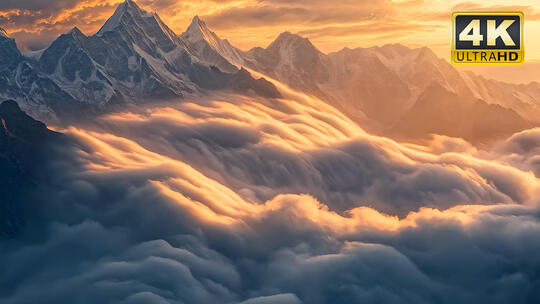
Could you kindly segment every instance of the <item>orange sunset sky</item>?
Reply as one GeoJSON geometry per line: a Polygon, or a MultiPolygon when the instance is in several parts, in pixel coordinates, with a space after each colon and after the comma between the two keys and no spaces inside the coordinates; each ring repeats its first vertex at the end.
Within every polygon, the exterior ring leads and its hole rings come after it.
{"type": "MultiPolygon", "coordinates": [[[[526,64],[518,66],[487,66],[483,67],[469,66],[459,69],[468,69],[481,73],[487,77],[516,82],[540,81],[540,39],[536,39],[540,33],[540,0],[511,1],[507,0],[484,1],[424,0],[240,0],[227,1],[223,0],[202,1],[198,0],[137,0],[140,6],[150,11],[156,11],[167,24],[179,34],[185,30],[194,15],[199,15],[221,38],[225,38],[241,49],[248,49],[255,46],[267,46],[280,32],[288,31],[308,37],[322,52],[332,52],[347,46],[351,48],[396,43],[401,43],[410,47],[429,46],[442,58],[449,59],[451,31],[450,15],[452,11],[481,9],[500,10],[522,10],[525,14],[525,32],[526,64]]],[[[0,5],[0,26],[16,39],[19,47],[24,51],[37,50],[44,47],[60,34],[68,31],[76,25],[87,35],[95,33],[123,0],[1,0],[0,5]]]]}

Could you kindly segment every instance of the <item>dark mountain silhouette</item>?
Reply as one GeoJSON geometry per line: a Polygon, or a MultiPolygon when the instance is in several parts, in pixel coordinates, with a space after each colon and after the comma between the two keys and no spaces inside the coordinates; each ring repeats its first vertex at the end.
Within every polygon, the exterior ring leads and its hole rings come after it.
{"type": "Polygon", "coordinates": [[[61,135],[48,129],[43,123],[35,120],[22,111],[13,99],[0,103],[0,228],[0,237],[13,237],[25,223],[24,209],[27,202],[25,201],[28,190],[34,187],[37,176],[47,160],[48,150],[52,144],[62,141],[61,135]]]}

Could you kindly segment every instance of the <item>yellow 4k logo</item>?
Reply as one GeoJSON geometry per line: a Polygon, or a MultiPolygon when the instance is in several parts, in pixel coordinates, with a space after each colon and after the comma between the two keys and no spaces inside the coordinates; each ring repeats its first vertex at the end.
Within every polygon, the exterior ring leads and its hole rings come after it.
{"type": "Polygon", "coordinates": [[[518,64],[524,62],[523,31],[523,22],[524,20],[522,12],[486,12],[475,11],[471,12],[455,12],[452,17],[453,29],[452,54],[452,62],[456,64],[518,64]]]}

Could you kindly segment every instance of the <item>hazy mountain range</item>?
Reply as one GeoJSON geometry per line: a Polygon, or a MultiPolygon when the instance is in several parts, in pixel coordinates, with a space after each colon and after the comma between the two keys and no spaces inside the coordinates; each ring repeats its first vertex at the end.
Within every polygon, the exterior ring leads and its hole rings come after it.
{"type": "Polygon", "coordinates": [[[475,142],[489,140],[506,136],[540,123],[540,84],[536,82],[519,85],[490,80],[470,72],[459,72],[450,64],[437,56],[427,47],[412,49],[395,43],[377,47],[351,49],[347,48],[328,54],[322,53],[306,38],[287,32],[282,33],[266,48],[257,47],[247,51],[238,50],[227,41],[220,39],[196,16],[187,32],[181,35],[197,46],[197,56],[203,61],[226,70],[230,67],[229,63],[250,68],[308,94],[315,96],[332,105],[370,131],[394,137],[409,139],[433,133],[462,137],[475,142]]]}
{"type": "Polygon", "coordinates": [[[515,85],[487,79],[469,72],[459,72],[427,48],[411,49],[401,45],[351,49],[346,48],[334,53],[323,54],[307,39],[285,31],[266,48],[257,47],[247,51],[240,50],[216,35],[196,16],[186,31],[180,35],[175,34],[155,13],[147,13],[130,0],[118,6],[113,15],[96,34],[88,37],[76,28],[58,38],[44,50],[22,54],[17,48],[15,42],[2,31],[0,37],[0,98],[16,100],[31,116],[47,121],[58,118],[69,119],[92,110],[101,110],[126,103],[140,103],[148,101],[202,96],[214,90],[227,90],[270,97],[281,97],[275,86],[263,79],[255,79],[243,66],[281,82],[292,88],[314,96],[332,105],[371,132],[401,139],[416,139],[432,133],[461,137],[474,142],[488,142],[530,127],[540,123],[540,84],[515,85]]]}

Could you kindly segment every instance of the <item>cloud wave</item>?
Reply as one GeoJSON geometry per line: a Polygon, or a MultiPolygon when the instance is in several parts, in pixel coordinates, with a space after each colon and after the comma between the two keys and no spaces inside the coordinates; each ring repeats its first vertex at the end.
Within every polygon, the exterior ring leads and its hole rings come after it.
{"type": "Polygon", "coordinates": [[[86,122],[63,129],[74,145],[58,148],[57,156],[43,166],[48,180],[23,204],[33,218],[16,240],[0,242],[0,300],[4,303],[27,303],[39,299],[45,303],[344,303],[359,302],[398,303],[529,303],[538,301],[539,278],[540,222],[537,176],[533,173],[537,129],[516,134],[492,151],[480,151],[464,141],[436,135],[426,146],[402,144],[383,138],[368,135],[340,113],[321,102],[309,98],[268,100],[226,94],[195,102],[186,101],[107,115],[94,122],[86,122]]]}

